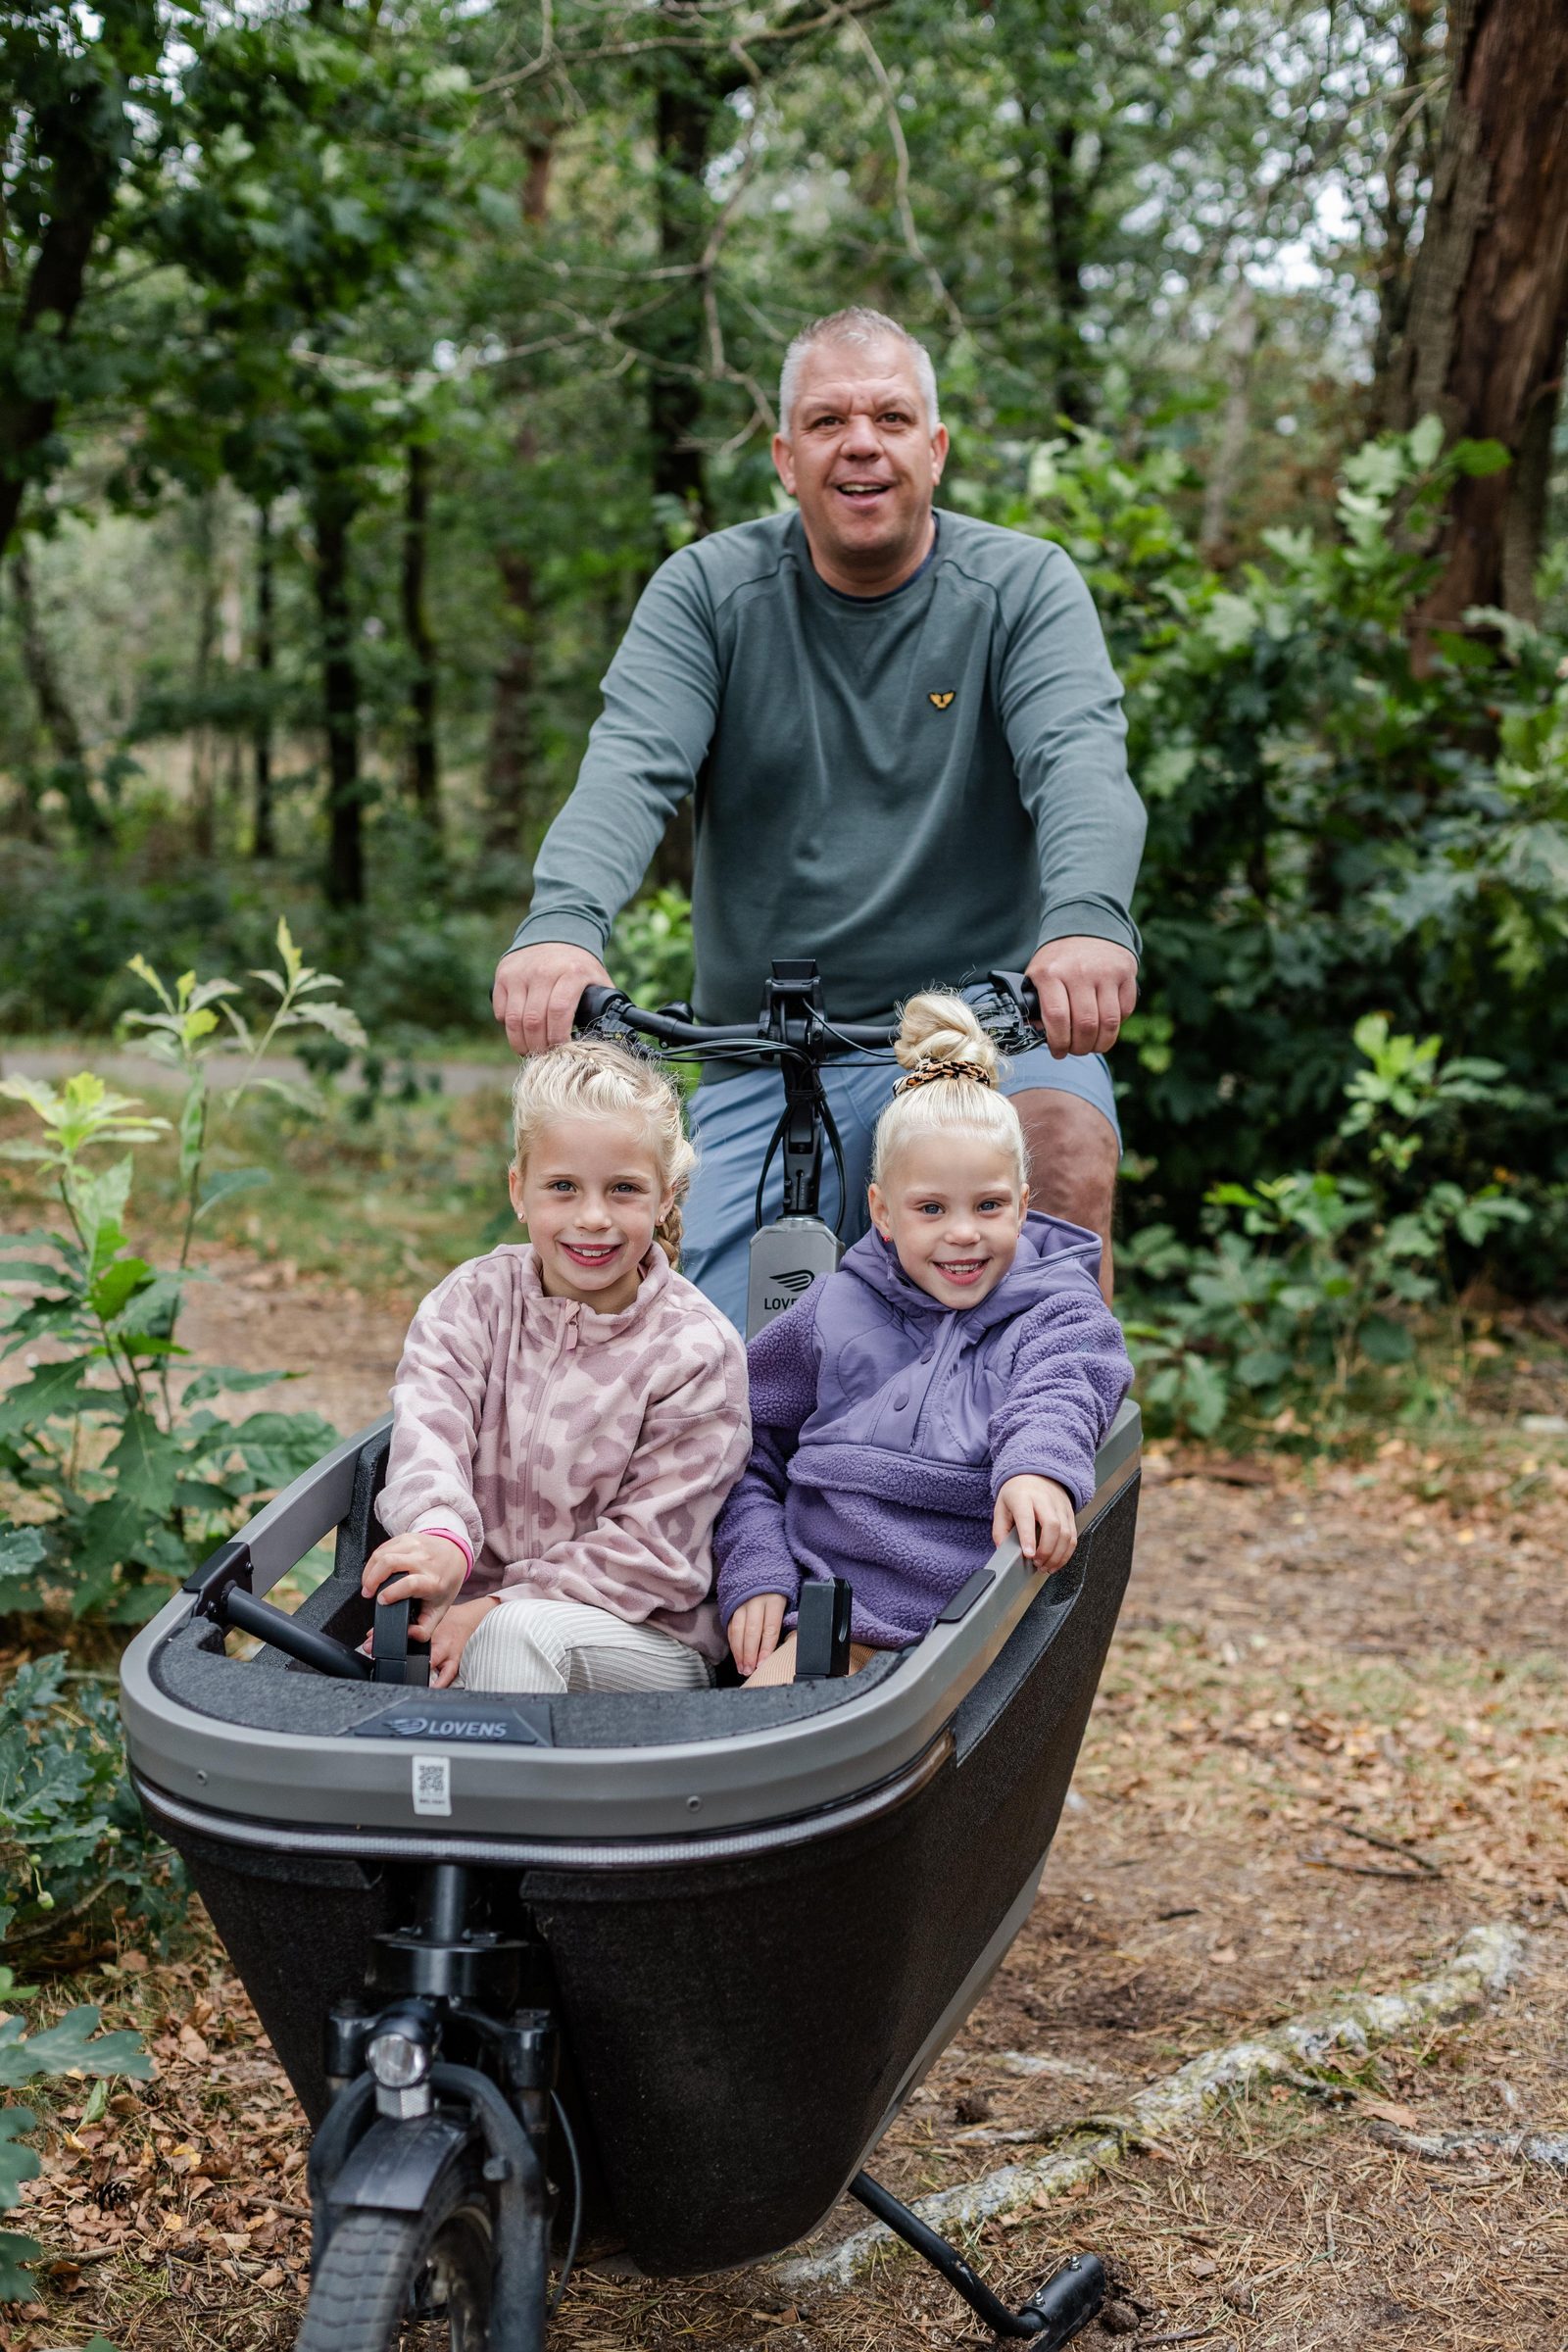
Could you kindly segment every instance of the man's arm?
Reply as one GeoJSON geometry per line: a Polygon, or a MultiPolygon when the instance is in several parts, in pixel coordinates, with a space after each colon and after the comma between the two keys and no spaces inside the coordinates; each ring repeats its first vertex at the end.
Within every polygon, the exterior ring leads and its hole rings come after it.
{"type": "Polygon", "coordinates": [[[1146,830],[1145,812],[1128,776],[1120,685],[1110,665],[1097,612],[1081,576],[1063,552],[1054,551],[1018,615],[1004,656],[999,686],[1000,712],[1037,842],[1041,906],[1040,948],[1027,968],[1040,997],[1048,1041],[1055,1054],[1105,1051],[1135,1004],[1140,939],[1129,910],[1146,830]]]}
{"type": "Polygon", "coordinates": [[[614,917],[640,884],[670,817],[695,783],[713,733],[720,690],[717,649],[701,571],[696,561],[679,554],[660,569],[644,593],[604,682],[605,709],[592,730],[575,787],[546,835],[536,860],[531,909],[497,971],[492,1005],[516,1052],[534,1053],[566,1037],[582,987],[609,979],[601,957],[614,917]]]}

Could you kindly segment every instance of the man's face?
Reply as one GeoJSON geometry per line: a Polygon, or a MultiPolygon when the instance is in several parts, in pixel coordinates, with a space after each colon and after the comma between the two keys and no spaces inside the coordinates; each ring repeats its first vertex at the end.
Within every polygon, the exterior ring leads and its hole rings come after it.
{"type": "Polygon", "coordinates": [[[774,437],[771,454],[785,489],[797,498],[815,566],[832,583],[874,594],[921,562],[929,544],[932,501],[949,447],[945,427],[931,433],[911,356],[898,341],[860,347],[823,341],[807,349],[787,431],[774,437]]]}

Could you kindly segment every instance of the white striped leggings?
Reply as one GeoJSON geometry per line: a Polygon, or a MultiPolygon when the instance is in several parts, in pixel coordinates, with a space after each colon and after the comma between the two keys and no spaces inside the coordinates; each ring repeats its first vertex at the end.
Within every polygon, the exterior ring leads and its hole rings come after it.
{"type": "Polygon", "coordinates": [[[468,1690],[522,1692],[627,1692],[704,1689],[711,1682],[711,1668],[699,1651],[661,1629],[625,1621],[609,1610],[570,1601],[525,1596],[504,1600],[486,1613],[465,1646],[457,1682],[468,1690]]]}

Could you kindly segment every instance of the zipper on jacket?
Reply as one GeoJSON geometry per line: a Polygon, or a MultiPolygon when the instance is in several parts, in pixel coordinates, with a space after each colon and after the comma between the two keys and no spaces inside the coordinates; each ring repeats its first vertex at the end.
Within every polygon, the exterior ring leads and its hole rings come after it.
{"type": "Polygon", "coordinates": [[[522,1556],[531,1563],[537,1556],[538,1547],[534,1512],[534,1463],[536,1447],[547,1416],[546,1410],[551,1391],[565,1357],[578,1344],[578,1324],[574,1317],[565,1324],[560,1344],[545,1370],[533,1407],[528,1444],[524,1457],[522,1483],[522,1527],[526,1540],[522,1556]]]}
{"type": "Polygon", "coordinates": [[[948,1328],[942,1332],[932,1351],[933,1359],[929,1367],[925,1388],[908,1442],[908,1450],[913,1451],[925,1424],[938,1379],[945,1376],[952,1363],[966,1343],[966,1336],[959,1329],[959,1314],[950,1311],[947,1317],[948,1328]]]}

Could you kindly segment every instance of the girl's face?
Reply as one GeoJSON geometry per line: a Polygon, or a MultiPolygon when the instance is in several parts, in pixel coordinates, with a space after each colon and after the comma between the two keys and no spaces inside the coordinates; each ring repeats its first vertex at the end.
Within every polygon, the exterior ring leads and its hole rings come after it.
{"type": "Polygon", "coordinates": [[[595,1115],[563,1116],[542,1132],[525,1164],[509,1170],[511,1198],[538,1254],[545,1295],[567,1298],[606,1314],[621,1311],[636,1299],[641,1264],[653,1243],[655,1228],[669,1208],[672,1193],[662,1187],[657,1163],[641,1122],[595,1115]]]}
{"type": "Polygon", "coordinates": [[[874,1227],[894,1249],[908,1278],[946,1308],[973,1306],[997,1287],[1012,1264],[1028,1202],[1028,1188],[1019,1184],[1009,1155],[990,1140],[958,1134],[910,1138],[884,1172],[884,1184],[869,1187],[869,1209],[874,1227]]]}

